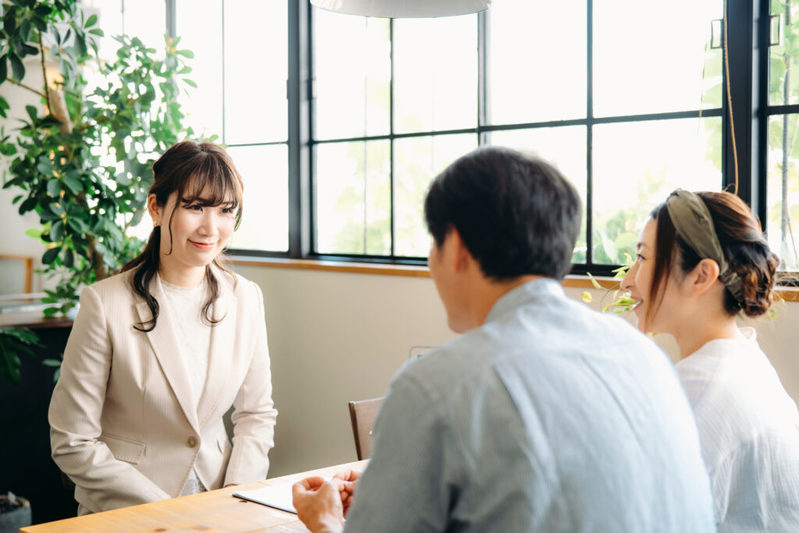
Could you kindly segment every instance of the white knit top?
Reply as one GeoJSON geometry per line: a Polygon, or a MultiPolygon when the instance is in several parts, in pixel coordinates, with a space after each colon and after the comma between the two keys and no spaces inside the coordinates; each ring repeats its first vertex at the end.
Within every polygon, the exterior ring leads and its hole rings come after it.
{"type": "MultiPolygon", "coordinates": [[[[207,297],[206,283],[204,281],[195,287],[180,287],[171,284],[160,278],[167,301],[161,305],[162,312],[168,312],[175,326],[180,354],[192,389],[192,404],[196,408],[205,387],[207,376],[212,328],[202,319],[202,309],[207,297]]],[[[194,494],[205,490],[198,478],[193,468],[182,490],[181,495],[194,494]]]]}
{"type": "Polygon", "coordinates": [[[719,533],[746,532],[790,533],[799,532],[799,413],[796,404],[783,387],[774,369],[756,341],[755,331],[751,328],[741,328],[741,336],[736,339],[714,339],[675,365],[695,414],[704,459],[711,481],[719,533]]]}

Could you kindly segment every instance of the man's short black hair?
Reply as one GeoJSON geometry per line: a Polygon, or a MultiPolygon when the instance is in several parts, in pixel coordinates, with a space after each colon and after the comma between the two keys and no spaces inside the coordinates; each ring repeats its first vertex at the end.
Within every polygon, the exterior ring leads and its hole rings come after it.
{"type": "Polygon", "coordinates": [[[508,148],[482,147],[458,159],[434,179],[427,194],[424,207],[427,226],[437,246],[441,246],[451,228],[456,228],[469,252],[479,264],[485,276],[500,281],[531,274],[560,279],[568,272],[581,221],[581,201],[574,187],[550,164],[508,148]]]}

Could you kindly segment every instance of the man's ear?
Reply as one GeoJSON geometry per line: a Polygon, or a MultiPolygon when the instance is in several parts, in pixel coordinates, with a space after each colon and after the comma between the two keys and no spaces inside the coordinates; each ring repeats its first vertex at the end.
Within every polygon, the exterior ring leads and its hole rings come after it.
{"type": "Polygon", "coordinates": [[[449,237],[452,241],[451,243],[453,254],[454,268],[456,272],[463,272],[473,264],[475,260],[465,245],[457,229],[451,228],[449,237]]]}
{"type": "Polygon", "coordinates": [[[147,199],[147,206],[148,212],[153,222],[153,227],[158,226],[162,223],[163,207],[157,204],[156,194],[150,194],[147,199]]]}
{"type": "Polygon", "coordinates": [[[707,292],[710,288],[714,287],[715,283],[719,279],[720,269],[718,264],[714,259],[704,258],[699,262],[691,272],[690,279],[692,292],[696,294],[701,294],[707,292]]]}

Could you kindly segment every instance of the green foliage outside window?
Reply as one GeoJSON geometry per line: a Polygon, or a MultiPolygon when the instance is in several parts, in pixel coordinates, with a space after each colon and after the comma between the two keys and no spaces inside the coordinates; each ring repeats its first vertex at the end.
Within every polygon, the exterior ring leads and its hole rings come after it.
{"type": "MultiPolygon", "coordinates": [[[[799,222],[799,148],[797,114],[774,115],[769,119],[768,164],[768,230],[770,243],[782,259],[782,269],[799,272],[799,253],[797,249],[799,222]]],[[[769,75],[769,104],[774,105],[787,105],[799,103],[799,2],[788,0],[771,0],[772,15],[779,15],[782,23],[782,41],[770,48],[769,75]]]]}

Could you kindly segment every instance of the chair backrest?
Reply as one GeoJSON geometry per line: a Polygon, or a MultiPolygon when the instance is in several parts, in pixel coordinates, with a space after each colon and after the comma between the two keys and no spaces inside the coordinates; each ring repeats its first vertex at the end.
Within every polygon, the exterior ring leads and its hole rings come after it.
{"type": "Polygon", "coordinates": [[[348,402],[355,444],[356,452],[358,460],[369,458],[371,450],[371,437],[373,424],[383,398],[381,397],[367,400],[355,401],[348,402]]]}

